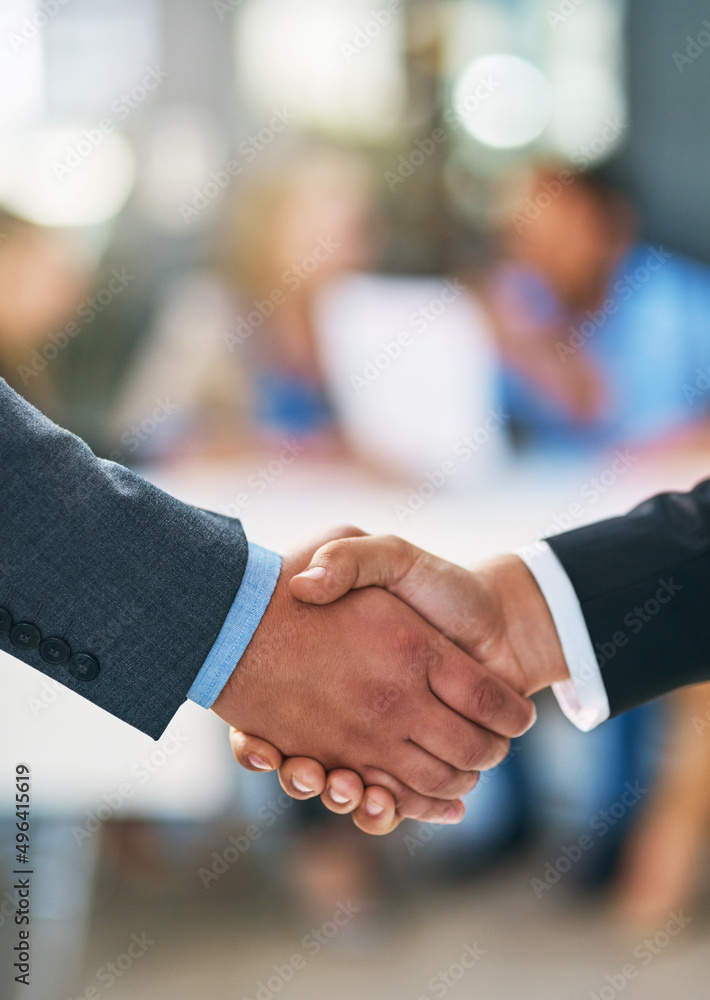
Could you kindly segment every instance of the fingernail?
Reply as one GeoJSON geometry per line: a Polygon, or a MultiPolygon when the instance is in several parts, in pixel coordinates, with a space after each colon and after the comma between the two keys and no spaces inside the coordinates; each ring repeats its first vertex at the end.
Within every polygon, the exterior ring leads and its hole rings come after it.
{"type": "Polygon", "coordinates": [[[336,804],[345,805],[350,802],[350,798],[349,798],[334,790],[332,786],[328,786],[328,793],[331,798],[336,804]]]}
{"type": "Polygon", "coordinates": [[[313,789],[308,787],[294,777],[291,778],[291,783],[295,790],[303,794],[313,794],[313,789]]]}
{"type": "Polygon", "coordinates": [[[316,566],[309,569],[298,575],[301,577],[318,581],[324,579],[328,571],[323,567],[316,566]]]}
{"type": "Polygon", "coordinates": [[[259,770],[268,771],[273,770],[272,766],[256,754],[251,753],[247,755],[247,759],[251,765],[259,770]]]}
{"type": "Polygon", "coordinates": [[[370,799],[367,799],[365,803],[365,810],[368,815],[372,817],[376,817],[381,815],[384,811],[384,807],[370,799]]]}

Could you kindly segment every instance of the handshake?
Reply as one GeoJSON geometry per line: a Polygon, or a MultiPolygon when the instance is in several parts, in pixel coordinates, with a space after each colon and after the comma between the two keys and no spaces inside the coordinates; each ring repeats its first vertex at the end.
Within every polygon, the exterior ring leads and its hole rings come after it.
{"type": "Polygon", "coordinates": [[[507,757],[510,739],[526,733],[537,717],[529,695],[570,677],[559,638],[544,596],[523,561],[507,555],[470,571],[435,557],[394,536],[373,537],[350,527],[338,530],[314,552],[312,547],[286,557],[270,604],[240,663],[212,708],[230,725],[233,754],[246,769],[263,772],[278,769],[284,791],[298,800],[320,795],[328,810],[351,814],[357,827],[371,834],[389,833],[404,817],[435,823],[458,823],[465,811],[461,797],[475,788],[480,771],[494,767],[507,757]]]}

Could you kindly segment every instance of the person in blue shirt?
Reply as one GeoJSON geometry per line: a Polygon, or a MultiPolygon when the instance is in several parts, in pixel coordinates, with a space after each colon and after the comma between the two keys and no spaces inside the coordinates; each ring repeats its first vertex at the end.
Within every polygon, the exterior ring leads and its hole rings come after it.
{"type": "Polygon", "coordinates": [[[484,287],[501,359],[500,388],[503,404],[512,415],[527,447],[583,454],[619,445],[642,447],[665,442],[704,426],[710,409],[710,269],[678,255],[670,247],[638,241],[634,211],[617,192],[600,182],[596,176],[539,170],[534,176],[523,210],[513,214],[505,235],[506,260],[491,270],[484,287]]]}

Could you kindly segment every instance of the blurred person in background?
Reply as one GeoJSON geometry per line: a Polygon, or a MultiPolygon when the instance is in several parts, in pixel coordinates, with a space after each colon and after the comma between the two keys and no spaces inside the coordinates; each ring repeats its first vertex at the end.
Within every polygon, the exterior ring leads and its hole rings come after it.
{"type": "Polygon", "coordinates": [[[70,337],[52,339],[51,335],[60,330],[70,320],[90,289],[92,276],[76,242],[62,232],[42,228],[0,207],[0,374],[13,389],[54,419],[64,420],[71,408],[63,397],[61,382],[57,369],[53,363],[70,337]]]}
{"type": "Polygon", "coordinates": [[[646,812],[625,845],[619,871],[616,904],[617,913],[626,920],[649,925],[661,920],[670,912],[691,902],[700,882],[710,834],[710,687],[706,684],[681,690],[672,696],[668,705],[671,725],[661,769],[646,812]]]}
{"type": "MultiPolygon", "coordinates": [[[[500,365],[499,385],[504,407],[513,417],[518,444],[531,452],[584,458],[620,446],[655,448],[706,446],[710,403],[710,270],[700,264],[638,240],[636,215],[627,201],[597,175],[539,168],[530,174],[503,232],[504,259],[491,268],[479,288],[490,317],[500,365]]],[[[628,920],[652,921],[689,900],[710,825],[710,752],[697,731],[707,716],[707,687],[678,692],[666,705],[644,707],[604,728],[593,751],[598,766],[595,780],[608,788],[620,787],[621,778],[652,780],[660,736],[666,729],[669,752],[656,776],[648,805],[632,821],[614,829],[604,845],[605,858],[582,875],[594,884],[614,878],[617,911],[628,920]]],[[[522,816],[531,813],[527,801],[532,775],[513,757],[507,778],[519,777],[512,787],[522,816]]],[[[593,747],[582,742],[575,750],[581,765],[593,747]]],[[[576,811],[580,818],[585,814],[578,797],[576,811]]]]}
{"type": "Polygon", "coordinates": [[[534,449],[586,453],[622,445],[644,447],[686,437],[707,424],[710,396],[704,392],[710,360],[710,270],[667,249],[638,241],[634,211],[622,196],[596,175],[540,168],[532,172],[503,231],[504,259],[487,274],[483,288],[502,363],[501,392],[504,405],[512,414],[525,444],[534,449]]]}
{"type": "MultiPolygon", "coordinates": [[[[486,307],[499,364],[498,381],[503,409],[511,415],[517,443],[531,455],[554,454],[584,459],[618,446],[659,446],[680,440],[704,440],[710,397],[704,400],[701,373],[710,371],[710,270],[636,238],[636,214],[623,197],[596,175],[540,168],[531,173],[503,232],[503,259],[470,285],[486,307]]],[[[505,853],[550,825],[537,803],[567,800],[558,818],[572,838],[585,830],[588,818],[622,795],[627,782],[654,783],[667,711],[666,705],[649,705],[615,720],[586,741],[558,728],[545,742],[530,734],[526,755],[511,755],[504,772],[473,794],[463,826],[447,834],[440,861],[445,864],[447,852],[460,874],[468,856],[475,871],[483,858],[505,853]],[[558,773],[550,756],[573,756],[578,777],[571,783],[558,773]],[[493,851],[484,856],[482,843],[493,851]]],[[[682,746],[684,781],[674,783],[672,766],[663,768],[648,809],[640,808],[613,827],[573,874],[587,888],[617,886],[617,909],[628,918],[660,915],[665,905],[680,905],[688,896],[707,825],[709,757],[682,735],[694,694],[682,693],[670,713],[669,744],[682,746]],[[663,869],[657,864],[679,822],[686,831],[675,847],[674,864],[663,869]]]]}
{"type": "Polygon", "coordinates": [[[324,146],[305,147],[293,155],[283,156],[245,187],[237,207],[239,221],[233,225],[226,255],[227,274],[240,296],[240,321],[236,336],[250,374],[252,422],[257,431],[270,437],[289,433],[338,445],[339,439],[319,357],[315,316],[316,304],[325,287],[341,275],[367,268],[374,256],[373,235],[372,184],[368,168],[360,155],[324,146]]]}
{"type": "Polygon", "coordinates": [[[285,436],[312,451],[332,453],[343,449],[319,359],[314,313],[321,291],[338,276],[368,266],[373,254],[372,189],[368,170],[359,154],[306,141],[275,153],[270,161],[244,180],[232,210],[228,212],[215,269],[180,277],[166,290],[154,329],[124,386],[112,423],[115,441],[125,445],[130,428],[153,410],[156,394],[171,399],[175,414],[136,453],[153,458],[197,449],[223,453],[281,444],[285,436]]]}
{"type": "MultiPolygon", "coordinates": [[[[177,277],[164,292],[154,327],[122,389],[112,424],[117,459],[168,459],[191,453],[230,456],[252,449],[281,448],[284,438],[315,454],[334,456],[345,451],[320,362],[315,315],[318,300],[326,287],[341,275],[367,267],[373,256],[372,182],[363,157],[326,144],[304,141],[276,152],[244,181],[224,221],[213,268],[177,277]],[[170,412],[145,441],[132,431],[154,409],[156,397],[170,401],[170,412]]],[[[279,832],[287,825],[292,835],[286,845],[266,835],[258,848],[270,878],[290,888],[295,911],[321,923],[335,898],[351,898],[370,912],[378,910],[380,898],[380,845],[343,828],[318,804],[308,803],[284,817],[279,832]]],[[[251,791],[240,788],[239,811],[254,822],[278,792],[267,782],[251,791]]],[[[342,936],[342,947],[358,947],[355,927],[342,936]]]]}

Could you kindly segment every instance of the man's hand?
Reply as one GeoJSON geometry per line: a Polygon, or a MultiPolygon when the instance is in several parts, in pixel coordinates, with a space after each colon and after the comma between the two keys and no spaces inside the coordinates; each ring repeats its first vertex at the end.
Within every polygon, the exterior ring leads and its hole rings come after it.
{"type": "MultiPolygon", "coordinates": [[[[336,600],[350,589],[375,585],[386,588],[413,607],[434,626],[522,694],[529,695],[569,676],[553,620],[540,590],[524,564],[516,556],[506,556],[470,572],[431,555],[397,538],[361,536],[329,542],[315,553],[307,570],[291,579],[291,592],[302,601],[321,604],[336,600]]],[[[282,784],[288,793],[304,799],[303,787],[318,795],[333,812],[352,812],[358,827],[370,833],[387,833],[404,817],[384,788],[372,786],[366,789],[357,776],[343,769],[327,774],[317,761],[302,759],[283,760],[277,749],[236,732],[232,736],[235,755],[245,766],[254,768],[250,755],[256,756],[271,769],[279,767],[282,784]]]]}
{"type": "Polygon", "coordinates": [[[334,601],[350,590],[370,586],[383,587],[407,603],[439,631],[520,693],[527,696],[569,676],[556,629],[546,602],[537,584],[522,560],[512,555],[504,556],[470,571],[434,556],[395,536],[361,536],[329,541],[313,555],[309,567],[291,580],[291,591],[299,600],[321,605],[334,601]]]}
{"type": "Polygon", "coordinates": [[[508,754],[509,738],[521,735],[534,723],[534,707],[501,679],[491,675],[402,602],[382,589],[365,587],[332,604],[320,607],[298,601],[291,592],[288,581],[308,565],[307,556],[287,557],[271,603],[246,652],[213,708],[217,714],[242,732],[258,733],[288,756],[300,755],[319,760],[327,769],[349,768],[363,781],[390,791],[403,814],[438,822],[460,820],[464,810],[458,799],[476,785],[479,769],[493,767],[508,754]]]}

